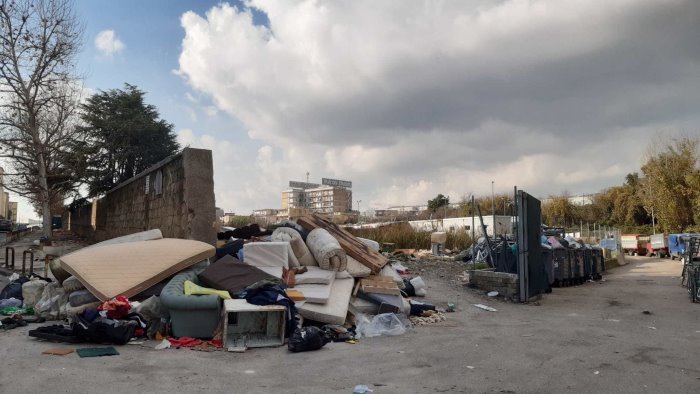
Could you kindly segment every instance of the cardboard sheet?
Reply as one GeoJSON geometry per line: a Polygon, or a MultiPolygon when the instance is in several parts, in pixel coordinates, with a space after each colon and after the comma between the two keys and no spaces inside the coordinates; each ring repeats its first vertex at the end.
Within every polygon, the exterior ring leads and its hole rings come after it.
{"type": "Polygon", "coordinates": [[[339,279],[334,282],[330,298],[326,304],[317,304],[306,302],[302,305],[298,307],[298,311],[304,318],[329,324],[344,324],[348,310],[349,303],[354,284],[354,280],[350,278],[348,279],[339,279]]]}
{"type": "Polygon", "coordinates": [[[62,257],[62,267],[80,280],[92,294],[102,301],[121,295],[131,297],[145,290],[159,282],[203,260],[214,256],[216,250],[213,246],[199,241],[167,238],[154,240],[97,246],[82,249],[62,257]]]}

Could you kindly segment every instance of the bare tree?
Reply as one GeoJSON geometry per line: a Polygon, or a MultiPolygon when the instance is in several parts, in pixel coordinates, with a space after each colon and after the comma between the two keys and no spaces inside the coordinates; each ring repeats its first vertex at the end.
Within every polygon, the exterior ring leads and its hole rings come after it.
{"type": "Polygon", "coordinates": [[[10,180],[9,189],[29,199],[43,218],[43,231],[45,236],[51,237],[51,205],[75,188],[75,169],[71,167],[79,161],[71,156],[81,141],[71,120],[75,118],[78,101],[78,80],[74,71],[74,59],[80,48],[83,27],[77,22],[71,0],[30,0],[26,1],[0,0],[0,139],[1,157],[8,159],[12,168],[7,174],[10,180]]]}

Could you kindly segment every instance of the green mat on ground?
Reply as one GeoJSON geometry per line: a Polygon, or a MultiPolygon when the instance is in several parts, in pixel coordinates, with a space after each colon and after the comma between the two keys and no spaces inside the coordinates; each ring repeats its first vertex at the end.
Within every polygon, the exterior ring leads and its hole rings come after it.
{"type": "Polygon", "coordinates": [[[119,355],[119,352],[113,347],[104,347],[100,348],[87,348],[77,349],[77,353],[81,358],[92,357],[108,356],[119,355]]]}

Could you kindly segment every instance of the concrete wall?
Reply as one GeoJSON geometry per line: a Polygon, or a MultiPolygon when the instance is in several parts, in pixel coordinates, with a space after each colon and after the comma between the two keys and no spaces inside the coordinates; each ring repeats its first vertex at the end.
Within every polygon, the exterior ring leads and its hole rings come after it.
{"type": "Polygon", "coordinates": [[[490,270],[477,270],[473,271],[469,271],[469,282],[470,286],[478,288],[485,291],[497,291],[501,295],[507,298],[516,298],[519,293],[519,279],[517,274],[499,272],[495,272],[490,270]]]}
{"type": "Polygon", "coordinates": [[[160,229],[165,237],[192,239],[214,244],[216,239],[214,224],[216,220],[215,209],[212,154],[210,150],[185,148],[182,153],[170,157],[112,189],[101,199],[93,201],[91,205],[70,212],[70,229],[80,235],[97,242],[116,237],[150,229],[160,229]],[[162,187],[157,186],[162,176],[162,187]]]}

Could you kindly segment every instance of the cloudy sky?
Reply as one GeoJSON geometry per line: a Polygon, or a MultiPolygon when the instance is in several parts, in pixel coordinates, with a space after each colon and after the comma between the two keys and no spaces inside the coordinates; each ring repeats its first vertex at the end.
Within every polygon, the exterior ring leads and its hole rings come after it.
{"type": "Polygon", "coordinates": [[[467,194],[488,195],[494,180],[496,192],[511,192],[514,185],[541,197],[562,192],[590,193],[621,182],[625,174],[638,169],[650,139],[659,134],[694,133],[700,130],[700,2],[675,0],[611,0],[604,2],[586,0],[416,1],[302,1],[253,0],[245,2],[79,1],[77,14],[86,22],[85,45],[79,64],[89,89],[110,89],[127,82],[143,88],[166,120],[173,122],[182,145],[213,149],[217,206],[246,215],[253,209],[280,207],[280,193],[290,179],[318,181],[323,177],[353,180],[354,200],[362,200],[361,209],[423,203],[440,192],[456,200],[467,194]]]}

